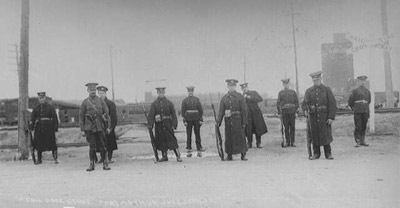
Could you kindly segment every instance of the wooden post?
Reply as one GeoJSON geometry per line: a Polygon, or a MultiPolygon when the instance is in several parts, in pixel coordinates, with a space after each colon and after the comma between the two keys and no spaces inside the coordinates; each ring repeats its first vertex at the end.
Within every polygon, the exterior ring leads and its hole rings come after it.
{"type": "Polygon", "coordinates": [[[28,86],[29,50],[29,0],[22,0],[21,9],[21,21],[20,52],[20,56],[18,68],[19,84],[18,114],[18,149],[21,157],[17,159],[27,160],[29,156],[28,137],[28,133],[27,131],[28,125],[25,112],[28,108],[28,86]]]}
{"type": "Polygon", "coordinates": [[[293,40],[294,58],[295,69],[296,83],[296,90],[297,96],[300,96],[299,91],[299,85],[298,74],[297,59],[296,42],[295,33],[294,18],[293,5],[293,1],[291,1],[291,14],[292,26],[293,40]]]}
{"type": "Polygon", "coordinates": [[[386,4],[386,0],[381,0],[381,5],[382,21],[383,41],[383,45],[387,47],[383,49],[384,67],[385,75],[385,80],[386,100],[386,107],[391,108],[395,107],[394,106],[393,88],[392,83],[391,63],[389,49],[389,42],[388,27],[387,23],[386,4]]]}

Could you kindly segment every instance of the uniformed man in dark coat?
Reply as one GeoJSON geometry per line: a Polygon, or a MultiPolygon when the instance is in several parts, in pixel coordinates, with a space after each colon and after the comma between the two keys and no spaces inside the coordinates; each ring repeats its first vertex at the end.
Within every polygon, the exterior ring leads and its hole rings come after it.
{"type": "Polygon", "coordinates": [[[331,128],[332,123],[335,118],[337,108],[336,107],[336,101],[334,96],[330,88],[322,84],[322,79],[321,77],[322,71],[309,74],[312,78],[314,85],[306,90],[303,103],[302,104],[302,110],[304,111],[305,115],[309,117],[310,127],[310,134],[311,142],[313,146],[314,155],[308,159],[312,160],[319,159],[321,154],[320,150],[320,146],[323,146],[326,159],[331,160],[333,159],[330,144],[333,140],[331,128]]]}
{"type": "Polygon", "coordinates": [[[36,164],[42,164],[42,152],[47,151],[51,151],[56,164],[58,164],[58,154],[56,140],[55,132],[57,132],[59,123],[57,115],[55,110],[46,100],[46,96],[45,92],[38,92],[38,97],[39,105],[33,109],[31,116],[30,125],[30,130],[34,132],[34,138],[32,143],[33,149],[36,149],[38,154],[38,159],[36,164]]]}
{"type": "Polygon", "coordinates": [[[226,161],[232,161],[232,154],[241,154],[241,160],[247,161],[246,155],[247,149],[245,134],[244,131],[247,124],[248,124],[247,111],[244,97],[239,93],[235,91],[236,85],[238,81],[234,79],[227,79],[228,93],[223,96],[220,102],[219,111],[217,121],[217,125],[221,125],[223,117],[225,122],[225,151],[227,155],[226,161]]]}
{"type": "Polygon", "coordinates": [[[117,120],[116,105],[113,101],[109,100],[106,95],[108,88],[104,86],[101,86],[97,87],[99,97],[104,100],[107,106],[109,111],[109,115],[111,126],[109,127],[110,131],[110,133],[106,135],[106,148],[107,150],[109,163],[113,163],[112,159],[113,153],[113,151],[118,149],[116,139],[117,139],[115,133],[115,128],[117,124],[117,120]]]}
{"type": "Polygon", "coordinates": [[[354,121],[355,125],[354,136],[356,142],[355,147],[359,147],[360,145],[365,146],[370,146],[365,141],[365,136],[367,124],[369,117],[369,106],[371,102],[371,96],[370,91],[366,88],[365,84],[366,82],[367,76],[358,76],[357,79],[360,85],[356,89],[352,90],[348,100],[348,104],[354,112],[354,121]]]}
{"type": "Polygon", "coordinates": [[[187,144],[186,149],[191,152],[192,148],[191,144],[192,142],[192,129],[194,129],[196,147],[198,151],[204,151],[204,150],[201,144],[200,128],[203,122],[203,110],[199,98],[195,97],[194,94],[194,86],[188,86],[187,88],[188,96],[182,101],[181,108],[181,114],[183,118],[183,122],[186,127],[187,139],[187,144]]]}
{"type": "Polygon", "coordinates": [[[176,138],[174,134],[174,129],[176,129],[178,124],[177,119],[176,112],[173,103],[165,97],[165,87],[156,87],[158,96],[156,100],[151,104],[150,110],[148,116],[148,128],[151,129],[155,126],[155,143],[156,149],[162,151],[162,158],[158,161],[161,162],[168,161],[167,152],[169,150],[174,150],[178,162],[182,162],[180,155],[178,143],[176,138]]]}
{"type": "Polygon", "coordinates": [[[243,96],[244,96],[247,109],[248,119],[248,123],[246,126],[245,130],[245,134],[247,138],[247,142],[248,148],[252,148],[253,134],[255,134],[256,138],[256,147],[258,148],[262,148],[261,145],[261,136],[266,133],[268,132],[267,127],[262,114],[261,110],[258,105],[259,102],[262,102],[262,98],[258,93],[257,91],[253,91],[249,90],[248,85],[248,83],[244,83],[240,85],[243,92],[243,96]]]}
{"type": "Polygon", "coordinates": [[[299,102],[297,94],[294,90],[290,89],[289,88],[289,84],[290,80],[291,79],[287,78],[286,79],[282,79],[282,84],[283,82],[284,89],[279,92],[277,102],[277,106],[278,114],[281,116],[284,128],[285,133],[286,145],[288,147],[295,147],[295,125],[296,111],[298,110],[299,106],[299,102]]]}
{"type": "Polygon", "coordinates": [[[81,132],[82,136],[87,138],[86,139],[89,144],[89,152],[90,166],[85,170],[89,171],[93,171],[95,167],[95,161],[96,147],[99,149],[102,161],[103,161],[103,170],[111,170],[108,166],[108,161],[107,152],[105,148],[103,133],[104,129],[104,122],[108,127],[106,132],[110,133],[111,122],[110,124],[108,107],[104,101],[96,95],[96,89],[97,83],[89,83],[86,84],[89,97],[85,99],[82,103],[79,114],[79,120],[81,132]]]}

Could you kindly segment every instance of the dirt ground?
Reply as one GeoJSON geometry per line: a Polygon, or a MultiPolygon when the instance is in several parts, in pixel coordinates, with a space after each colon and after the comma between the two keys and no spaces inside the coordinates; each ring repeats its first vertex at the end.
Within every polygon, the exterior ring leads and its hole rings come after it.
{"type": "Polygon", "coordinates": [[[251,148],[248,153],[248,161],[240,161],[240,155],[234,156],[234,160],[229,162],[220,160],[216,154],[213,122],[209,119],[205,121],[201,131],[205,151],[200,158],[195,151],[191,157],[187,157],[184,151],[186,138],[182,124],[180,122],[177,135],[184,162],[178,163],[170,151],[169,162],[154,163],[149,139],[143,126],[137,126],[120,138],[119,148],[114,155],[115,162],[109,166],[113,169],[109,171],[102,170],[101,165],[97,165],[95,171],[85,172],[88,165],[88,147],[59,148],[59,165],[54,164],[50,152],[44,153],[44,160],[42,165],[33,165],[31,161],[11,161],[16,150],[2,150],[0,160],[0,207],[15,208],[26,207],[33,208],[140,207],[314,207],[400,207],[399,193],[400,189],[400,169],[399,114],[376,115],[376,134],[366,136],[370,147],[354,148],[352,116],[338,116],[334,124],[334,139],[332,146],[334,160],[330,161],[322,157],[318,160],[310,161],[307,156],[305,132],[305,119],[296,121],[296,148],[281,148],[280,122],[278,118],[266,118],[269,132],[262,137],[262,149],[251,148]]]}

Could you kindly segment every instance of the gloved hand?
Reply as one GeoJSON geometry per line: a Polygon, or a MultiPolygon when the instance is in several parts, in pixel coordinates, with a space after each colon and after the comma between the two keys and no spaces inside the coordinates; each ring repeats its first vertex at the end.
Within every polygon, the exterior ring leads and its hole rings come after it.
{"type": "Polygon", "coordinates": [[[187,122],[185,120],[184,125],[185,126],[187,126],[187,122]]]}
{"type": "Polygon", "coordinates": [[[328,125],[332,125],[333,121],[332,119],[328,119],[327,122],[328,125]]]}
{"type": "Polygon", "coordinates": [[[242,124],[242,128],[245,129],[246,125],[247,124],[242,124]]]}
{"type": "Polygon", "coordinates": [[[220,124],[222,123],[218,122],[215,124],[219,127],[222,125],[220,124]]]}
{"type": "Polygon", "coordinates": [[[202,126],[203,122],[204,121],[199,121],[199,125],[202,126]]]}
{"type": "Polygon", "coordinates": [[[82,137],[86,137],[86,135],[84,131],[81,131],[81,135],[82,137]]]}

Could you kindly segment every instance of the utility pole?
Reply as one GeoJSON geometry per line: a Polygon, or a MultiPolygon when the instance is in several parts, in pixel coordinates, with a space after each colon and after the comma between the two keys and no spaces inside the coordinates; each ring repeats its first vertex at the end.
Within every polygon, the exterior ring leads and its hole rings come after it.
{"type": "Polygon", "coordinates": [[[246,57],[245,55],[244,62],[244,76],[243,83],[247,82],[246,81],[246,57]]]}
{"type": "Polygon", "coordinates": [[[295,30],[294,21],[293,3],[293,0],[291,2],[291,11],[292,29],[293,42],[294,56],[295,71],[296,81],[296,92],[298,96],[300,95],[299,92],[299,85],[298,74],[297,59],[296,42],[295,30]]]}
{"type": "Polygon", "coordinates": [[[28,84],[29,54],[29,0],[21,0],[21,23],[20,46],[20,57],[18,66],[19,86],[18,112],[18,149],[20,152],[20,158],[16,158],[24,160],[28,158],[29,154],[28,141],[28,131],[27,133],[28,125],[27,117],[28,101],[28,84]]]}
{"type": "MultiPolygon", "coordinates": [[[[394,107],[393,89],[392,80],[391,63],[390,58],[389,47],[386,51],[384,48],[383,53],[384,63],[385,79],[386,99],[386,101],[387,107],[392,108],[394,107]]],[[[386,0],[381,0],[381,6],[382,22],[383,40],[384,45],[389,46],[389,39],[388,30],[386,6],[387,8],[386,0]]]]}
{"type": "Polygon", "coordinates": [[[112,99],[114,102],[115,97],[113,96],[115,95],[114,92],[114,75],[113,70],[112,55],[112,46],[110,45],[109,49],[110,57],[111,73],[112,85],[111,89],[112,87],[112,99]]]}

